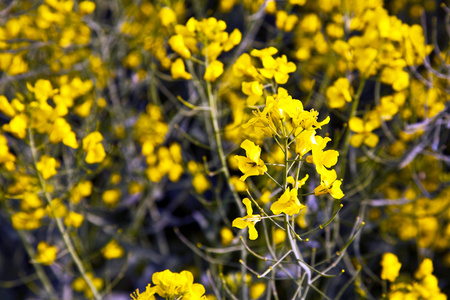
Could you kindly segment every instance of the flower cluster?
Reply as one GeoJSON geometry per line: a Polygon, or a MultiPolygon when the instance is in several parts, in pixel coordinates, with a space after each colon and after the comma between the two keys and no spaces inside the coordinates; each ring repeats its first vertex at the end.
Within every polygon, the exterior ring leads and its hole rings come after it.
{"type": "Polygon", "coordinates": [[[189,271],[183,271],[179,273],[174,273],[169,270],[166,270],[161,272],[157,272],[152,275],[152,281],[155,286],[148,285],[145,292],[140,293],[138,288],[134,293],[131,294],[132,300],[150,300],[155,299],[155,294],[156,294],[167,299],[186,299],[195,300],[206,299],[205,293],[205,289],[202,284],[197,283],[193,283],[193,274],[189,271]]]}

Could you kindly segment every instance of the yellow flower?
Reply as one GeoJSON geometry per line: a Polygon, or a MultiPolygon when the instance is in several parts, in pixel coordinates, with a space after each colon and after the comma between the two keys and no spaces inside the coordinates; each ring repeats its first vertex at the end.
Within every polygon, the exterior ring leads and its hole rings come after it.
{"type": "Polygon", "coordinates": [[[169,38],[169,45],[171,46],[172,50],[178,54],[182,57],[186,59],[190,58],[191,57],[191,53],[189,49],[186,46],[182,35],[178,34],[179,35],[175,35],[169,38]]]}
{"type": "Polygon", "coordinates": [[[284,213],[291,216],[295,214],[298,214],[301,209],[305,207],[305,206],[301,204],[297,196],[298,194],[298,190],[294,187],[291,191],[289,187],[288,187],[282,195],[277,201],[272,204],[270,208],[273,213],[276,214],[284,213]]]}
{"type": "Polygon", "coordinates": [[[221,242],[223,246],[227,246],[231,243],[234,238],[233,232],[228,227],[224,227],[220,230],[221,242]]]}
{"type": "Polygon", "coordinates": [[[46,206],[45,211],[48,216],[52,218],[56,217],[59,218],[65,217],[67,213],[67,209],[61,199],[57,198],[56,198],[52,200],[51,201],[51,205],[49,204],[46,206]],[[56,214],[53,214],[53,210],[55,213],[56,214]]]}
{"type": "Polygon", "coordinates": [[[170,25],[176,23],[177,20],[175,12],[169,7],[166,6],[166,7],[161,8],[158,14],[159,19],[160,18],[162,25],[166,27],[170,25]]]}
{"type": "Polygon", "coordinates": [[[11,215],[11,219],[12,225],[15,229],[20,230],[33,230],[39,228],[41,225],[41,220],[45,215],[45,210],[43,209],[37,209],[34,211],[29,213],[27,212],[20,211],[11,215]]]}
{"type": "Polygon", "coordinates": [[[330,168],[336,164],[339,156],[339,152],[335,150],[331,150],[321,151],[326,145],[326,143],[332,139],[328,138],[323,138],[319,136],[315,137],[317,144],[312,144],[312,156],[307,157],[306,161],[315,164],[317,172],[320,174],[325,167],[330,168]]]}
{"type": "MultiPolygon", "coordinates": [[[[296,65],[292,62],[288,62],[286,55],[283,55],[274,59],[270,56],[265,56],[261,57],[262,62],[264,68],[257,69],[262,76],[269,79],[274,78],[278,84],[285,84],[289,78],[288,74],[294,72],[296,69],[296,65]]],[[[252,54],[254,50],[253,49],[252,54]]]]}
{"type": "Polygon", "coordinates": [[[92,187],[93,185],[91,181],[81,181],[74,187],[70,193],[70,201],[75,204],[79,203],[83,197],[86,197],[91,195],[92,191],[92,187]]]}
{"type": "Polygon", "coordinates": [[[23,139],[25,138],[27,130],[28,124],[28,117],[24,114],[20,114],[13,117],[8,124],[3,125],[3,129],[11,133],[18,138],[23,139]]]}
{"type": "Polygon", "coordinates": [[[380,263],[382,267],[381,276],[382,280],[388,280],[392,282],[394,282],[397,277],[398,277],[401,266],[401,264],[398,260],[397,256],[395,254],[387,252],[383,254],[382,259],[380,263]]]}
{"type": "Polygon", "coordinates": [[[420,280],[427,276],[432,274],[433,272],[433,264],[430,258],[425,258],[422,262],[417,270],[414,275],[415,278],[420,280]]]}
{"type": "Polygon", "coordinates": [[[247,97],[247,105],[252,106],[256,104],[261,98],[263,94],[264,88],[262,84],[257,81],[254,81],[250,82],[242,82],[242,92],[249,97],[247,97]]]}
{"type": "Polygon", "coordinates": [[[222,74],[224,70],[222,62],[216,60],[212,62],[211,62],[205,71],[204,78],[206,81],[213,82],[222,74]]]}
{"type": "Polygon", "coordinates": [[[71,127],[69,123],[63,118],[57,118],[54,123],[52,127],[52,129],[49,136],[49,140],[50,142],[55,144],[60,142],[61,141],[67,146],[72,147],[70,148],[76,149],[79,147],[78,142],[77,142],[75,133],[71,130],[71,127]]]}
{"type": "Polygon", "coordinates": [[[234,29],[227,40],[223,45],[223,50],[226,52],[230,51],[233,48],[238,44],[239,44],[242,38],[242,34],[241,33],[238,29],[234,29]]]}
{"type": "Polygon", "coordinates": [[[57,255],[58,249],[58,247],[49,245],[48,243],[42,241],[41,243],[40,241],[37,247],[37,253],[35,259],[36,262],[45,265],[51,265],[55,260],[57,255]]]}
{"type": "Polygon", "coordinates": [[[100,132],[96,131],[94,131],[88,135],[84,138],[83,139],[83,148],[87,153],[85,161],[90,164],[92,164],[102,162],[106,155],[104,148],[101,142],[103,139],[103,137],[100,132]]]}
{"type": "Polygon", "coordinates": [[[351,136],[350,140],[350,144],[354,147],[360,147],[362,143],[363,143],[372,148],[376,146],[379,140],[378,136],[371,132],[381,125],[379,113],[375,111],[371,111],[365,115],[365,120],[357,117],[351,117],[349,121],[349,126],[350,130],[354,131],[356,133],[351,136]]]}
{"type": "Polygon", "coordinates": [[[281,30],[288,32],[292,31],[295,25],[298,21],[298,17],[294,14],[289,16],[287,12],[283,10],[280,10],[276,12],[276,27],[281,30]]]}
{"type": "Polygon", "coordinates": [[[203,285],[197,283],[193,283],[193,276],[191,272],[187,271],[183,271],[180,273],[172,273],[169,269],[161,272],[157,272],[152,275],[152,281],[155,286],[152,288],[158,295],[167,299],[201,299],[205,291],[203,285]]]}
{"type": "Polygon", "coordinates": [[[16,112],[12,105],[10,104],[8,100],[5,96],[1,95],[0,98],[0,112],[9,117],[14,117],[16,114],[16,112]]]}
{"type": "Polygon", "coordinates": [[[101,252],[103,256],[104,257],[108,260],[115,259],[122,257],[124,254],[124,250],[116,240],[111,240],[106,246],[102,248],[101,252]]]}
{"type": "Polygon", "coordinates": [[[107,206],[112,207],[116,206],[120,199],[121,195],[121,191],[117,188],[114,188],[116,189],[106,190],[102,195],[102,199],[107,206]]]}
{"type": "Polygon", "coordinates": [[[241,147],[246,151],[246,157],[236,155],[235,158],[238,162],[239,170],[245,174],[239,178],[241,181],[245,181],[249,176],[254,176],[263,175],[267,170],[267,166],[265,166],[264,161],[260,159],[261,149],[258,145],[257,147],[252,141],[246,140],[241,143],[241,147]]]}
{"type": "Polygon", "coordinates": [[[27,87],[29,91],[34,93],[35,95],[36,100],[40,102],[44,102],[58,92],[58,89],[53,89],[52,85],[51,85],[50,81],[42,79],[38,79],[40,80],[37,80],[33,88],[30,83],[27,82],[27,87]]]}
{"type": "Polygon", "coordinates": [[[248,227],[249,231],[249,240],[253,240],[257,239],[258,235],[258,233],[255,227],[255,224],[261,220],[261,216],[259,215],[253,215],[253,211],[250,200],[246,197],[243,201],[243,203],[246,207],[247,213],[247,215],[242,218],[237,218],[232,222],[232,226],[241,229],[248,227]]]}
{"type": "Polygon", "coordinates": [[[55,160],[53,157],[45,156],[47,155],[42,155],[39,162],[36,163],[36,167],[37,169],[42,175],[44,179],[48,179],[57,174],[56,168],[58,168],[60,164],[59,161],[55,160]]]}
{"type": "Polygon", "coordinates": [[[190,73],[186,72],[185,67],[185,65],[183,59],[179,58],[172,63],[170,71],[173,78],[174,79],[182,78],[186,80],[190,80],[192,76],[191,75],[190,73]]]}
{"type": "Polygon", "coordinates": [[[78,13],[82,15],[90,14],[94,11],[96,6],[94,2],[88,1],[83,1],[79,4],[79,8],[78,13]]]}
{"type": "Polygon", "coordinates": [[[259,283],[255,283],[250,286],[250,295],[251,299],[259,299],[262,295],[266,289],[266,283],[262,282],[257,282],[259,283]]]}
{"type": "Polygon", "coordinates": [[[7,143],[7,139],[4,135],[0,134],[0,164],[4,164],[4,166],[9,170],[7,171],[12,171],[16,168],[14,163],[16,159],[16,158],[9,150],[8,144],[7,143]]]}
{"type": "Polygon", "coordinates": [[[140,294],[139,289],[137,289],[131,294],[130,295],[132,299],[133,300],[155,300],[155,295],[154,297],[155,292],[156,292],[154,288],[152,288],[150,284],[148,284],[145,291],[141,293],[140,294]]]}
{"type": "Polygon", "coordinates": [[[337,175],[335,170],[329,170],[325,168],[323,168],[320,173],[321,177],[321,184],[317,187],[315,188],[314,192],[316,196],[323,194],[329,193],[333,198],[337,199],[341,199],[344,195],[340,187],[342,183],[342,181],[341,180],[337,180],[337,175]]]}
{"type": "Polygon", "coordinates": [[[69,212],[67,216],[66,216],[64,220],[64,224],[68,227],[70,227],[79,228],[81,225],[84,219],[83,215],[79,214],[75,212],[69,212]]]}
{"type": "Polygon", "coordinates": [[[196,192],[199,194],[202,194],[209,189],[210,189],[211,185],[210,181],[207,179],[203,173],[196,173],[193,178],[192,183],[196,192]]]}
{"type": "MultiPolygon", "coordinates": [[[[91,298],[93,297],[93,293],[89,286],[85,280],[82,276],[80,276],[73,281],[72,286],[75,291],[80,292],[84,292],[85,297],[87,298],[91,298]]],[[[90,280],[94,286],[97,290],[101,290],[104,286],[104,282],[102,278],[96,278],[92,273],[88,272],[87,271],[86,275],[90,280]]]]}
{"type": "Polygon", "coordinates": [[[256,69],[252,64],[250,55],[246,53],[244,53],[238,58],[232,68],[233,72],[234,75],[238,77],[247,76],[253,77],[257,77],[258,73],[256,69]]]}
{"type": "Polygon", "coordinates": [[[334,82],[333,86],[330,86],[326,91],[326,95],[330,108],[343,108],[347,102],[352,102],[351,94],[351,90],[350,83],[347,78],[339,78],[334,82]]]}

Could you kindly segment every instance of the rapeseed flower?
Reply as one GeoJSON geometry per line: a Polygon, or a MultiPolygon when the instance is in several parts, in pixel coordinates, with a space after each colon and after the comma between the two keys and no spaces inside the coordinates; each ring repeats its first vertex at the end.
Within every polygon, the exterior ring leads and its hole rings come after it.
{"type": "Polygon", "coordinates": [[[282,195],[277,201],[272,204],[270,208],[273,213],[276,214],[284,213],[288,215],[293,216],[294,214],[298,214],[301,209],[305,207],[305,206],[301,204],[297,196],[298,196],[298,189],[296,188],[291,189],[288,187],[282,195]]]}
{"type": "Polygon", "coordinates": [[[85,157],[86,162],[90,164],[99,163],[103,161],[106,155],[104,148],[101,142],[103,139],[103,137],[101,133],[97,131],[94,131],[88,135],[84,138],[83,139],[83,150],[87,151],[86,159],[85,157]]]}
{"type": "Polygon", "coordinates": [[[43,241],[40,241],[37,247],[37,251],[35,259],[36,262],[45,265],[51,265],[55,260],[57,255],[58,249],[58,247],[49,245],[49,244],[43,241]]]}
{"type": "Polygon", "coordinates": [[[60,164],[55,158],[47,156],[48,155],[42,155],[39,162],[36,163],[36,168],[42,175],[42,176],[45,180],[48,179],[57,174],[56,168],[58,168],[60,164]]]}
{"type": "Polygon", "coordinates": [[[114,259],[116,259],[122,257],[124,254],[124,250],[122,246],[115,240],[111,240],[108,244],[101,249],[102,256],[109,260],[114,259]]]}
{"type": "Polygon", "coordinates": [[[381,276],[382,280],[388,280],[392,282],[394,282],[397,277],[398,277],[401,266],[401,264],[398,260],[397,256],[392,253],[388,252],[383,254],[382,259],[380,263],[382,267],[381,276]]]}
{"type": "Polygon", "coordinates": [[[334,198],[337,199],[341,199],[344,195],[340,187],[342,183],[342,181],[341,180],[337,180],[337,175],[335,170],[329,170],[325,168],[323,168],[320,173],[321,177],[321,184],[315,188],[314,192],[316,196],[328,193],[334,198]]]}
{"type": "Polygon", "coordinates": [[[249,233],[249,238],[250,240],[254,240],[258,238],[258,233],[255,227],[255,224],[261,220],[261,216],[259,215],[253,215],[253,211],[250,200],[246,198],[242,201],[246,208],[247,214],[247,215],[241,218],[237,218],[232,222],[232,226],[241,229],[248,227],[249,233]]]}
{"type": "Polygon", "coordinates": [[[250,176],[254,176],[263,175],[267,170],[267,166],[265,166],[264,161],[260,159],[261,151],[261,147],[257,146],[252,142],[247,139],[241,143],[241,147],[246,151],[246,157],[236,155],[235,158],[238,162],[238,166],[240,171],[244,173],[244,175],[240,177],[240,181],[244,181],[250,176]]]}

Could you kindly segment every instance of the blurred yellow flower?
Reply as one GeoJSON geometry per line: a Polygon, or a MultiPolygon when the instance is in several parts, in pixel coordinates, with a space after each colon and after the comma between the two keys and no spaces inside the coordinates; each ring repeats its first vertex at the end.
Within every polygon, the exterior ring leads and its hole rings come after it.
{"type": "Polygon", "coordinates": [[[37,247],[37,251],[35,259],[36,262],[45,265],[51,265],[55,260],[57,255],[58,249],[58,247],[49,245],[49,244],[43,241],[40,241],[37,247]]]}
{"type": "Polygon", "coordinates": [[[111,240],[106,246],[101,249],[102,256],[109,260],[114,259],[121,258],[124,254],[124,250],[122,246],[115,240],[111,240]]]}
{"type": "Polygon", "coordinates": [[[398,277],[401,266],[401,264],[398,260],[397,256],[392,253],[388,252],[383,254],[382,259],[380,263],[382,267],[381,276],[382,280],[388,280],[392,282],[394,282],[397,277],[398,277]]]}

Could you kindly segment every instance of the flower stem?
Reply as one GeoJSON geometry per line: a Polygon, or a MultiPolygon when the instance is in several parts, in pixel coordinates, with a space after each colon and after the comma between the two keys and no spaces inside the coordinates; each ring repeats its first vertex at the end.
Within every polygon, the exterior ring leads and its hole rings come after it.
{"type": "MultiPolygon", "coordinates": [[[[76,252],[72,242],[66,229],[65,228],[61,218],[57,217],[56,210],[54,206],[50,195],[47,191],[46,183],[39,171],[37,171],[37,175],[41,188],[44,193],[45,198],[47,202],[50,207],[58,229],[63,239],[65,245],[71,256],[81,275],[91,290],[95,299],[98,300],[103,299],[88,276],[81,260],[76,252]]],[[[37,170],[37,153],[31,128],[28,128],[28,133],[31,151],[33,161],[35,169],[37,170]]]]}

